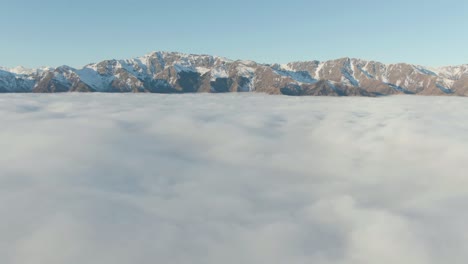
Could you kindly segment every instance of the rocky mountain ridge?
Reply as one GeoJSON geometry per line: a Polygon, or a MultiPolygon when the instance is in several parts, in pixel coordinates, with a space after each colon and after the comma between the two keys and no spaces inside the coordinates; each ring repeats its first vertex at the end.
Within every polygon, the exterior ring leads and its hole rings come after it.
{"type": "Polygon", "coordinates": [[[336,96],[371,96],[401,94],[441,95],[453,95],[464,96],[468,95],[468,65],[452,66],[437,68],[432,68],[403,63],[395,64],[384,64],[379,62],[348,58],[320,62],[318,61],[294,62],[286,64],[261,64],[253,61],[233,60],[217,56],[185,54],[174,52],[153,52],[141,57],[124,60],[107,60],[97,63],[89,64],[80,69],[64,66],[53,68],[47,67],[36,69],[28,69],[21,67],[11,68],[0,68],[0,92],[11,93],[96,92],[140,92],[163,93],[228,92],[260,92],[270,94],[336,96]]]}

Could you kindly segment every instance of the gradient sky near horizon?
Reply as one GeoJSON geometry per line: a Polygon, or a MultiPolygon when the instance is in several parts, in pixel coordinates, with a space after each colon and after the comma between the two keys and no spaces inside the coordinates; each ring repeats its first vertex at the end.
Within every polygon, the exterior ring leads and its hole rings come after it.
{"type": "Polygon", "coordinates": [[[201,0],[197,1],[161,1],[157,0],[125,1],[95,1],[88,0],[74,1],[52,0],[39,1],[27,0],[0,0],[2,11],[0,18],[3,39],[0,43],[0,65],[10,67],[21,65],[28,67],[69,65],[75,67],[107,59],[116,59],[136,57],[152,51],[176,51],[188,53],[219,55],[233,59],[249,59],[265,63],[277,62],[282,63],[301,60],[325,60],[343,57],[354,57],[388,63],[405,62],[430,66],[438,66],[468,63],[468,1],[464,0],[418,0],[410,1],[404,0],[382,1],[358,0],[354,1],[342,0],[315,1],[305,0],[273,1],[244,0],[230,1],[201,0]]]}

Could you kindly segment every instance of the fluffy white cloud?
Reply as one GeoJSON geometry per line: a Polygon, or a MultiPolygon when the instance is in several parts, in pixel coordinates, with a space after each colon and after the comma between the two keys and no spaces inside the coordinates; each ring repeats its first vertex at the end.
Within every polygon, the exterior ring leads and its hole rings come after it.
{"type": "Polygon", "coordinates": [[[55,94],[51,95],[0,95],[0,263],[11,264],[191,263],[195,264],[242,263],[395,264],[467,263],[468,259],[468,237],[465,228],[468,218],[468,131],[466,99],[449,97],[322,98],[304,98],[242,94],[212,95],[55,94]]]}

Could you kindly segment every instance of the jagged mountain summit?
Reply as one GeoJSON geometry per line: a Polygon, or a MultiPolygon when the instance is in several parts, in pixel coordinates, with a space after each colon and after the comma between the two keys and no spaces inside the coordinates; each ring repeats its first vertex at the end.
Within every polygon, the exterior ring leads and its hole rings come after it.
{"type": "Polygon", "coordinates": [[[124,60],[108,60],[87,65],[80,69],[64,66],[53,68],[26,69],[22,67],[10,68],[0,68],[0,92],[7,93],[97,92],[139,92],[162,93],[229,92],[259,92],[271,94],[331,96],[369,96],[399,94],[443,95],[455,95],[464,96],[468,95],[468,65],[453,66],[434,68],[402,63],[398,64],[385,64],[378,62],[347,58],[322,62],[317,61],[295,62],[284,64],[261,64],[253,61],[231,60],[218,56],[185,54],[174,52],[153,52],[141,57],[124,60]]]}

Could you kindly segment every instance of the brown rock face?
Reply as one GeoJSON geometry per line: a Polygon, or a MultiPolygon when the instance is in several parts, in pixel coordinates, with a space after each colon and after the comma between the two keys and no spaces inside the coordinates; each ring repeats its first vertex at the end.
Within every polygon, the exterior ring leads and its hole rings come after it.
{"type": "Polygon", "coordinates": [[[461,96],[468,96],[468,73],[465,74],[460,76],[460,78],[454,81],[453,88],[455,94],[461,96]]]}
{"type": "Polygon", "coordinates": [[[378,62],[361,60],[357,59],[345,58],[321,63],[316,61],[308,62],[298,62],[286,64],[286,67],[296,71],[305,70],[309,72],[313,78],[329,80],[342,83],[361,88],[371,93],[385,95],[403,93],[411,94],[434,95],[439,95],[464,94],[464,90],[467,86],[463,79],[468,73],[468,66],[445,67],[437,69],[432,69],[421,66],[402,63],[386,65],[378,62]]]}
{"type": "Polygon", "coordinates": [[[468,65],[446,67],[435,69],[409,64],[385,64],[378,62],[346,58],[322,62],[317,61],[295,62],[283,65],[276,64],[272,65],[261,64],[251,61],[234,61],[220,57],[205,55],[191,55],[172,52],[153,52],[142,57],[126,60],[109,60],[87,65],[80,70],[65,66],[53,69],[47,68],[15,73],[4,69],[0,70],[0,92],[36,92],[41,93],[64,92],[140,92],[163,93],[185,93],[208,92],[216,93],[233,92],[255,92],[301,96],[370,96],[400,94],[443,95],[455,95],[464,96],[468,95],[468,65]]]}

